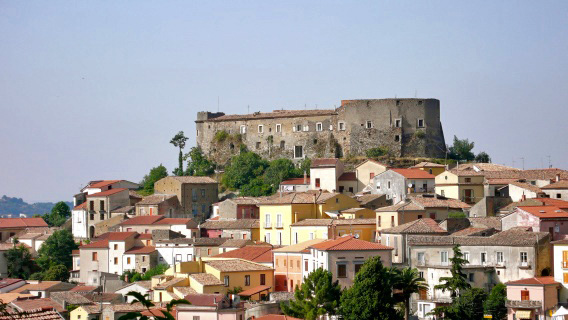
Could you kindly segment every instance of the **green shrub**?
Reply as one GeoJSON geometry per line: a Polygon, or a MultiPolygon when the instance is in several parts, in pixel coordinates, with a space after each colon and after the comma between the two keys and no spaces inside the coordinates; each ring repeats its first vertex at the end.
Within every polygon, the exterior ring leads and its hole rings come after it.
{"type": "Polygon", "coordinates": [[[225,130],[221,130],[216,132],[214,137],[214,141],[218,142],[222,142],[226,140],[229,136],[229,135],[225,130]]]}
{"type": "Polygon", "coordinates": [[[372,148],[367,150],[366,152],[366,156],[370,158],[375,158],[383,156],[388,154],[388,148],[384,147],[381,146],[381,147],[372,148]]]}
{"type": "Polygon", "coordinates": [[[425,138],[426,134],[423,130],[418,130],[414,133],[414,137],[420,139],[421,139],[425,138]]]}

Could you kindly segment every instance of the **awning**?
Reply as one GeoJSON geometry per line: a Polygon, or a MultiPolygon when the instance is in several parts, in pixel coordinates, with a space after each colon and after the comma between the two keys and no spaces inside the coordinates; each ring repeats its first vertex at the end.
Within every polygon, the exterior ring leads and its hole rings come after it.
{"type": "Polygon", "coordinates": [[[568,310],[562,306],[560,306],[560,308],[551,316],[554,317],[559,317],[559,319],[564,319],[564,316],[567,315],[568,315],[568,310]]]}
{"type": "Polygon", "coordinates": [[[519,310],[515,312],[517,320],[518,319],[532,319],[531,314],[531,310],[519,310]]]}
{"type": "Polygon", "coordinates": [[[261,292],[269,290],[271,288],[270,286],[262,285],[249,289],[245,290],[237,294],[240,296],[243,296],[248,297],[261,292]]]}

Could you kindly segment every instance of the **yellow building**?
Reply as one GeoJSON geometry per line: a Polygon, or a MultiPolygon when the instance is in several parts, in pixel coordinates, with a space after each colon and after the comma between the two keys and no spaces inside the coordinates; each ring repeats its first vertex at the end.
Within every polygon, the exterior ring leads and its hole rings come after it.
{"type": "Polygon", "coordinates": [[[70,320],[98,320],[101,313],[101,306],[99,305],[81,305],[70,312],[70,320]]]}
{"type": "Polygon", "coordinates": [[[430,218],[439,221],[447,219],[450,212],[466,212],[472,207],[466,203],[456,199],[450,199],[436,195],[421,195],[407,197],[407,201],[402,201],[394,205],[377,209],[376,212],[376,226],[377,230],[381,230],[390,228],[423,218],[430,218]]]}
{"type": "Polygon", "coordinates": [[[317,219],[328,218],[339,213],[339,211],[350,208],[359,207],[359,202],[348,196],[338,193],[333,193],[314,191],[312,192],[299,192],[278,194],[262,201],[258,204],[260,215],[260,236],[265,242],[276,245],[289,245],[292,243],[291,238],[290,226],[294,223],[306,219],[317,219]]]}
{"type": "Polygon", "coordinates": [[[422,162],[410,168],[412,168],[422,170],[427,172],[432,175],[436,176],[446,171],[446,166],[440,164],[428,162],[422,162]]]}
{"type": "Polygon", "coordinates": [[[296,244],[315,239],[322,239],[326,240],[331,239],[335,239],[345,235],[352,235],[362,240],[369,241],[375,241],[376,235],[376,223],[375,218],[365,219],[307,219],[291,224],[292,244],[296,244]]]}
{"type": "Polygon", "coordinates": [[[350,209],[341,210],[340,213],[340,217],[346,219],[374,219],[375,217],[375,211],[368,208],[348,208],[350,209]]]}
{"type": "Polygon", "coordinates": [[[470,204],[474,204],[484,198],[484,186],[485,176],[474,171],[461,171],[454,169],[445,171],[435,177],[435,193],[448,198],[457,199],[470,204]]]}

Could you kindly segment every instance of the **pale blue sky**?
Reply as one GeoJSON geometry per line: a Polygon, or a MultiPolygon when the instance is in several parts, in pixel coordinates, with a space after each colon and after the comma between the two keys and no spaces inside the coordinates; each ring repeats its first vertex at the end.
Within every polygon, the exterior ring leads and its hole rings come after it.
{"type": "Polygon", "coordinates": [[[69,200],[85,182],[95,179],[127,179],[138,182],[150,168],[162,163],[170,170],[176,165],[177,150],[168,141],[177,131],[184,130],[194,146],[195,116],[198,110],[216,110],[219,95],[221,112],[232,113],[251,111],[310,107],[331,108],[343,99],[405,97],[439,98],[447,143],[455,135],[476,141],[476,152],[486,150],[496,163],[521,166],[523,156],[526,168],[547,166],[549,154],[555,167],[568,168],[568,60],[568,1],[142,1],[0,1],[0,146],[0,194],[22,197],[27,201],[69,200]]]}

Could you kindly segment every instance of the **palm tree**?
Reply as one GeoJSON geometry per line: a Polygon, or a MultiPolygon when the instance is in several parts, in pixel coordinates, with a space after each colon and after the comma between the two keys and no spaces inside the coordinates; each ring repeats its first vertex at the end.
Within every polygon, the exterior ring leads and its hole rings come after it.
{"type": "Polygon", "coordinates": [[[408,267],[397,271],[395,278],[395,283],[394,288],[401,291],[401,299],[404,304],[404,319],[407,320],[409,319],[410,307],[410,298],[413,293],[417,293],[421,290],[427,289],[428,287],[424,280],[420,275],[417,269],[408,267]]]}
{"type": "MultiPolygon", "coordinates": [[[[159,314],[151,313],[153,318],[156,320],[175,320],[171,313],[174,306],[180,304],[192,304],[188,301],[183,299],[175,299],[166,304],[166,310],[160,310],[163,316],[159,316],[159,314]]],[[[139,303],[150,312],[151,308],[155,306],[154,303],[147,299],[148,294],[144,295],[138,292],[134,291],[130,291],[125,295],[135,297],[131,303],[132,304],[139,303]]],[[[144,315],[139,311],[134,312],[130,312],[118,318],[118,320],[150,320],[150,317],[144,315]]]]}

